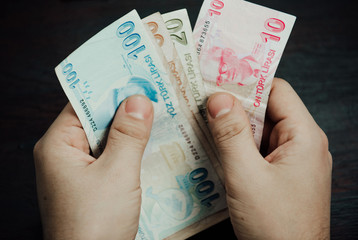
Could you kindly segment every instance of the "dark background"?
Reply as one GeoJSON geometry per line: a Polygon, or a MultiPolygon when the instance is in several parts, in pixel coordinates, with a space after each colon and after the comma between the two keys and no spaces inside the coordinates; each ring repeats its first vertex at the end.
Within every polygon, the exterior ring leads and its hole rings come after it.
{"type": "MultiPolygon", "coordinates": [[[[2,3],[0,20],[1,30],[0,37],[1,55],[0,71],[1,83],[0,92],[2,106],[0,121],[0,239],[41,239],[41,225],[36,197],[35,178],[32,151],[34,144],[44,133],[68,101],[54,73],[54,67],[84,42],[102,29],[134,8],[144,17],[156,11],[165,12],[182,8],[187,8],[194,26],[202,0],[187,0],[71,1],[57,1],[9,1],[2,3]]],[[[357,239],[358,231],[358,102],[357,88],[358,42],[354,35],[357,30],[354,1],[340,0],[299,0],[295,1],[279,0],[253,0],[253,2],[298,16],[297,20],[278,69],[276,76],[286,79],[299,94],[315,119],[328,136],[334,161],[333,167],[331,222],[331,239],[357,239]]],[[[229,219],[193,237],[192,239],[212,238],[217,233],[225,235],[227,240],[234,237],[229,219]]]]}

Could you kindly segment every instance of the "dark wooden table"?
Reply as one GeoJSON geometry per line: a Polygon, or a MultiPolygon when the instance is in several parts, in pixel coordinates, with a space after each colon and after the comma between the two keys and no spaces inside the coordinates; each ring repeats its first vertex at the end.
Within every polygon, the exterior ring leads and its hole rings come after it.
{"type": "MultiPolygon", "coordinates": [[[[0,123],[0,239],[41,239],[41,225],[36,196],[35,179],[32,150],[35,143],[43,134],[68,101],[54,73],[54,67],[81,44],[103,28],[134,8],[144,17],[156,11],[165,12],[182,8],[187,8],[194,25],[202,0],[167,0],[95,1],[78,1],[8,1],[1,6],[1,65],[1,101],[2,105],[0,123]]],[[[276,0],[255,0],[254,2],[295,15],[297,20],[276,75],[289,81],[301,97],[315,119],[328,136],[334,161],[332,191],[331,231],[332,239],[357,239],[358,231],[358,69],[358,41],[354,35],[357,31],[357,21],[353,1],[343,0],[302,0],[298,1],[276,0]]],[[[234,237],[229,219],[193,237],[192,239],[210,238],[216,233],[225,234],[229,240],[234,237]]]]}

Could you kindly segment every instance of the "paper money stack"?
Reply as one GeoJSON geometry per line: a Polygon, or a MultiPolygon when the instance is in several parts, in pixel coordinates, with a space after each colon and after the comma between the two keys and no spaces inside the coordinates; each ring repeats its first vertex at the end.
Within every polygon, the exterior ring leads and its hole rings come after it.
{"type": "Polygon", "coordinates": [[[205,122],[206,102],[208,96],[217,91],[231,92],[240,100],[249,115],[256,144],[260,145],[266,106],[272,80],[295,20],[293,16],[244,1],[236,0],[205,0],[193,32],[186,9],[163,14],[155,13],[143,19],[134,10],[113,23],[87,41],[57,66],[55,70],[61,84],[85,130],[93,155],[97,157],[103,151],[111,122],[120,103],[126,98],[134,94],[145,94],[154,104],[154,121],[151,135],[143,157],[141,173],[142,203],[139,228],[136,239],[181,239],[186,238],[228,217],[222,173],[216,150],[205,122]]]}

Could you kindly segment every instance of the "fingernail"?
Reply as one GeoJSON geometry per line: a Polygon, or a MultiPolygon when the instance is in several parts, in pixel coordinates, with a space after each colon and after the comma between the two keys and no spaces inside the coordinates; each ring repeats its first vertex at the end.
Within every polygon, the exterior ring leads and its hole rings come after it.
{"type": "Polygon", "coordinates": [[[234,103],[234,100],[232,96],[226,93],[218,93],[220,94],[216,94],[209,98],[208,105],[208,109],[209,113],[212,118],[216,118],[225,114],[231,111],[232,108],[234,103]]]}
{"type": "Polygon", "coordinates": [[[152,111],[152,105],[150,101],[147,97],[140,95],[135,95],[128,98],[126,103],[125,110],[128,114],[134,118],[138,119],[143,120],[149,117],[152,111]]]}

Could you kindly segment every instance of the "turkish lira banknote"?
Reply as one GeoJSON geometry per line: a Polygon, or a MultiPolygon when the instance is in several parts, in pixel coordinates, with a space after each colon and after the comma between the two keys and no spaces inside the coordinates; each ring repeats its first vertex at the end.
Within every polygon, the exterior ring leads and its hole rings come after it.
{"type": "MultiPolygon", "coordinates": [[[[157,51],[160,55],[161,52],[163,56],[168,64],[169,69],[166,70],[171,73],[170,76],[171,82],[173,86],[176,91],[178,98],[183,105],[181,110],[190,110],[188,111],[183,111],[189,121],[194,121],[202,128],[207,128],[206,124],[200,114],[199,109],[193,96],[187,76],[185,72],[177,51],[173,43],[172,39],[161,14],[157,12],[143,19],[143,22],[148,26],[150,31],[153,36],[156,43],[161,50],[157,51]]],[[[197,136],[199,133],[197,131],[197,136]]],[[[200,130],[195,128],[193,129],[200,130]]]]}
{"type": "Polygon", "coordinates": [[[142,202],[139,228],[136,239],[181,239],[186,238],[228,217],[221,170],[218,155],[205,122],[205,106],[208,95],[218,91],[231,92],[241,101],[249,115],[256,143],[259,146],[270,85],[295,19],[293,16],[240,0],[204,0],[194,31],[192,32],[187,11],[183,9],[165,14],[155,13],[143,19],[133,10],[101,31],[82,45],[58,65],[55,70],[62,86],[85,130],[93,155],[97,158],[104,149],[109,128],[118,107],[125,98],[134,94],[146,95],[152,102],[154,107],[154,121],[151,135],[142,160],[141,176],[142,202]]]}
{"type": "MultiPolygon", "coordinates": [[[[200,114],[192,93],[181,62],[173,43],[174,39],[172,39],[165,23],[160,13],[155,13],[143,19],[143,22],[147,24],[151,33],[154,37],[153,40],[161,49],[165,59],[168,63],[168,72],[172,73],[170,77],[172,85],[176,91],[179,100],[179,104],[181,104],[181,110],[191,124],[195,133],[197,136],[210,159],[213,167],[221,180],[224,180],[222,169],[217,157],[218,156],[213,142],[204,119],[200,114]]],[[[227,209],[224,209],[191,225],[171,236],[167,239],[182,239],[193,235],[219,222],[228,217],[228,213],[227,209]]],[[[197,58],[194,53],[193,57],[197,58]]],[[[157,52],[161,55],[160,51],[157,52]]]]}
{"type": "Polygon", "coordinates": [[[214,213],[226,208],[225,191],[204,148],[195,133],[192,126],[182,112],[175,90],[170,80],[168,63],[164,62],[153,40],[135,10],[133,10],[101,31],[82,45],[57,66],[55,70],[62,86],[84,128],[94,156],[99,156],[103,150],[110,125],[117,108],[122,101],[129,96],[135,94],[145,95],[152,101],[154,108],[154,121],[152,131],[142,161],[141,175],[142,201],[139,227],[136,239],[162,239],[175,233],[214,213]]]}
{"type": "Polygon", "coordinates": [[[195,41],[196,51],[199,57],[200,67],[203,78],[203,82],[207,95],[220,91],[232,93],[240,100],[248,114],[257,147],[260,147],[268,98],[273,78],[295,21],[295,17],[288,14],[241,0],[204,0],[193,32],[195,41]]]}
{"type": "MultiPolygon", "coordinates": [[[[168,72],[172,73],[170,78],[173,86],[177,91],[176,91],[179,101],[182,105],[183,112],[189,121],[192,123],[194,131],[206,149],[205,149],[208,154],[214,154],[210,159],[217,159],[218,154],[203,115],[200,114],[198,105],[198,98],[194,98],[191,86],[197,85],[198,84],[193,84],[188,81],[187,76],[190,76],[188,71],[196,72],[198,76],[201,76],[199,65],[189,66],[188,67],[185,58],[180,58],[176,46],[175,48],[176,36],[167,29],[173,21],[171,18],[165,22],[161,14],[158,12],[143,19],[143,22],[147,24],[157,44],[162,49],[158,53],[162,53],[169,66],[168,72]],[[185,64],[187,71],[184,70],[183,64],[185,64]]],[[[173,12],[178,14],[175,20],[179,23],[184,22],[189,25],[189,21],[186,9],[181,9],[183,10],[173,12]]],[[[198,57],[191,50],[192,54],[192,58],[194,62],[198,63],[198,57]]],[[[183,33],[185,43],[192,37],[183,33]]],[[[216,169],[220,165],[218,161],[214,160],[214,166],[216,169]]],[[[172,13],[163,14],[166,16],[174,15],[172,13]]],[[[207,96],[202,95],[204,100],[207,96]]],[[[201,78],[198,79],[202,82],[201,78]]],[[[184,56],[182,51],[182,56],[184,56]]],[[[194,87],[194,92],[196,91],[194,87]]]]}
{"type": "Polygon", "coordinates": [[[175,48],[176,48],[180,59],[184,67],[184,71],[188,80],[190,84],[190,88],[202,116],[205,118],[206,112],[206,101],[207,97],[202,77],[200,70],[198,59],[195,53],[194,39],[193,38],[192,29],[187,11],[185,9],[181,9],[173,12],[166,13],[162,15],[174,44],[175,48]]]}

